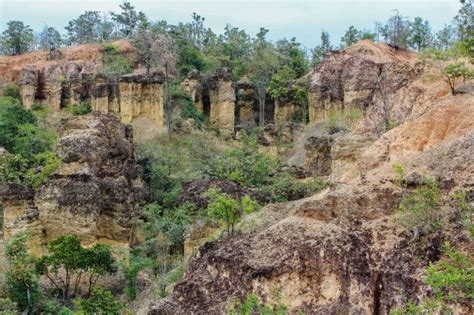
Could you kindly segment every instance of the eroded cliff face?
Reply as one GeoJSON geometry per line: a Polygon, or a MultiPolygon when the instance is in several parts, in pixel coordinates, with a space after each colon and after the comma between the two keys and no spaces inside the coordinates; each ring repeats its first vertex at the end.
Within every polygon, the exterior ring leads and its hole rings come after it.
{"type": "Polygon", "coordinates": [[[368,118],[363,127],[365,131],[376,132],[382,132],[389,122],[403,122],[411,114],[411,109],[425,91],[412,83],[417,79],[423,71],[423,65],[417,58],[416,54],[403,50],[394,48],[387,45],[374,43],[368,40],[364,40],[342,51],[329,53],[323,61],[309,74],[309,117],[311,124],[326,120],[331,111],[347,111],[353,109],[357,109],[368,113],[368,118]]]}
{"type": "Polygon", "coordinates": [[[35,243],[32,247],[34,252],[41,252],[41,244],[62,234],[77,234],[85,245],[99,242],[127,245],[132,235],[132,208],[144,195],[145,189],[141,179],[141,171],[135,161],[132,129],[123,124],[113,115],[96,112],[90,114],[63,120],[60,127],[60,138],[57,148],[57,152],[62,161],[57,172],[49,177],[44,185],[36,192],[11,185],[3,192],[5,220],[5,239],[17,232],[25,229],[34,236],[31,241],[35,243]]]}
{"type": "MultiPolygon", "coordinates": [[[[362,42],[341,53],[331,55],[312,73],[310,114],[312,122],[320,122],[332,110],[359,109],[365,114],[353,131],[330,135],[323,124],[309,126],[295,147],[301,149],[300,155],[293,158],[295,166],[300,166],[311,174],[326,175],[330,187],[312,197],[294,202],[271,205],[245,218],[238,228],[242,235],[228,239],[209,242],[202,246],[191,261],[184,280],[177,284],[169,297],[151,303],[149,314],[222,314],[234,299],[242,299],[252,291],[266,301],[272,301],[275,291],[279,291],[291,314],[301,311],[310,314],[388,314],[411,298],[418,301],[431,295],[431,291],[424,283],[424,271],[428,263],[440,259],[442,243],[447,240],[468,254],[474,252],[474,244],[457,219],[458,211],[449,205],[452,193],[458,189],[474,191],[474,110],[474,94],[468,92],[452,96],[438,69],[424,69],[415,55],[383,45],[362,42]],[[421,174],[434,176],[440,184],[446,226],[441,231],[419,235],[403,227],[398,209],[403,193],[392,167],[392,163],[401,163],[405,169],[408,187],[418,187],[421,174]],[[389,131],[387,119],[396,121],[389,131]]],[[[456,312],[463,314],[472,311],[468,305],[456,305],[456,312]]],[[[470,81],[465,84],[470,88],[474,83],[470,81]]]]}

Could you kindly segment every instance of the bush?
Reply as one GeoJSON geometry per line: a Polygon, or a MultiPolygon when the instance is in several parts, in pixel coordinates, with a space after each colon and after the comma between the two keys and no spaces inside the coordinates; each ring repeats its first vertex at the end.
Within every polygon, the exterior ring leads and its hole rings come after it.
{"type": "Polygon", "coordinates": [[[82,275],[89,275],[89,282],[88,294],[90,295],[92,289],[99,277],[107,273],[116,273],[115,259],[112,255],[111,249],[109,245],[97,244],[90,248],[85,248],[81,246],[79,238],[75,235],[62,235],[53,240],[48,243],[48,250],[49,254],[42,257],[37,261],[36,269],[39,274],[45,275],[54,287],[60,294],[64,302],[69,301],[70,296],[76,294],[82,275]]]}
{"type": "Polygon", "coordinates": [[[271,183],[271,178],[276,173],[278,166],[278,162],[268,155],[259,152],[258,140],[256,134],[250,135],[244,132],[243,137],[242,145],[238,147],[230,149],[226,154],[217,158],[209,171],[209,175],[213,177],[235,181],[247,187],[259,187],[271,183]]]}
{"type": "Polygon", "coordinates": [[[132,68],[131,61],[125,57],[120,54],[118,46],[113,44],[108,44],[104,46],[103,53],[103,73],[109,81],[113,82],[117,82],[122,75],[126,74],[131,72],[132,68]]]}
{"type": "Polygon", "coordinates": [[[207,209],[207,216],[212,220],[225,224],[227,232],[227,236],[230,237],[234,234],[234,228],[235,224],[239,221],[241,212],[241,208],[238,201],[230,197],[226,194],[219,191],[215,189],[211,189],[204,195],[210,199],[207,209]]]}
{"type": "Polygon", "coordinates": [[[432,287],[436,297],[436,299],[442,303],[467,303],[474,301],[474,262],[472,259],[458,251],[454,250],[450,244],[446,242],[443,247],[443,258],[435,264],[430,264],[427,269],[425,282],[432,287]]]}
{"type": "Polygon", "coordinates": [[[282,173],[274,178],[271,184],[263,188],[264,191],[271,195],[274,202],[279,202],[295,200],[310,196],[314,193],[325,188],[327,184],[320,178],[316,177],[310,179],[306,181],[297,181],[294,177],[287,173],[282,173]]]}
{"type": "Polygon", "coordinates": [[[8,264],[8,268],[6,274],[6,285],[8,297],[22,310],[26,310],[28,313],[32,312],[39,301],[40,296],[38,278],[35,268],[35,258],[27,253],[26,243],[27,239],[27,235],[23,233],[13,236],[8,243],[5,251],[8,264]]]}
{"type": "Polygon", "coordinates": [[[27,124],[36,125],[37,121],[35,117],[31,112],[26,110],[21,106],[17,100],[11,97],[0,97],[0,146],[4,147],[8,151],[11,153],[16,153],[15,142],[16,137],[18,133],[19,127],[27,124]]]}
{"type": "Polygon", "coordinates": [[[248,294],[243,302],[239,301],[238,300],[228,306],[227,314],[232,315],[246,315],[259,314],[284,315],[289,314],[287,307],[283,304],[273,304],[267,303],[266,305],[260,301],[259,297],[253,293],[248,294]]]}
{"type": "Polygon", "coordinates": [[[90,296],[88,299],[79,299],[75,302],[77,309],[85,314],[104,314],[111,315],[120,314],[122,306],[115,298],[110,291],[104,289],[99,287],[94,287],[90,296]]]}
{"type": "Polygon", "coordinates": [[[14,303],[11,299],[7,298],[0,298],[0,314],[5,315],[15,315],[19,313],[16,303],[14,303]]]}
{"type": "Polygon", "coordinates": [[[3,95],[6,97],[11,97],[15,99],[20,100],[20,92],[19,87],[15,84],[11,83],[7,83],[9,84],[6,84],[3,91],[3,95]]]}
{"type": "Polygon", "coordinates": [[[427,228],[433,230],[439,230],[442,226],[442,216],[439,208],[439,201],[440,195],[438,183],[433,178],[425,177],[421,180],[423,181],[422,186],[417,188],[413,191],[407,193],[402,199],[399,207],[404,216],[403,223],[410,228],[427,228]]]}
{"type": "Polygon", "coordinates": [[[458,190],[460,191],[455,192],[454,197],[456,205],[460,212],[462,223],[469,232],[472,238],[474,235],[474,209],[473,205],[469,201],[467,192],[463,190],[458,190]]]}
{"type": "Polygon", "coordinates": [[[86,102],[82,102],[78,104],[73,104],[66,107],[66,111],[67,111],[76,116],[86,115],[92,111],[92,107],[91,107],[90,103],[86,102]]]}

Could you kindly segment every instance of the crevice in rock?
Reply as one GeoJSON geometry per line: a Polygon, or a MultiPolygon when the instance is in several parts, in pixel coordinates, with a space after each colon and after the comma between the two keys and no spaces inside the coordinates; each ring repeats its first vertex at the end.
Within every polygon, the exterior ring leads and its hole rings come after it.
{"type": "Polygon", "coordinates": [[[373,315],[380,315],[381,303],[381,295],[383,290],[383,286],[382,277],[381,273],[377,272],[376,274],[374,286],[373,301],[373,315]]]}

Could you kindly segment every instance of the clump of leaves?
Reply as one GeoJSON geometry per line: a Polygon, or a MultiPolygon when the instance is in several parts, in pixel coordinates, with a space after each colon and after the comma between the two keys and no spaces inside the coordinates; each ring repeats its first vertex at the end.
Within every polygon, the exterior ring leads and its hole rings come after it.
{"type": "Polygon", "coordinates": [[[403,221],[406,226],[410,228],[427,228],[433,230],[439,230],[442,226],[442,216],[439,205],[440,194],[438,182],[430,177],[424,177],[422,180],[422,185],[414,190],[406,194],[402,199],[399,208],[404,215],[404,219],[403,221]]]}
{"type": "Polygon", "coordinates": [[[92,111],[92,107],[91,107],[90,103],[86,102],[82,102],[78,104],[72,104],[66,107],[66,111],[67,111],[76,116],[86,115],[92,111]]]}
{"type": "Polygon", "coordinates": [[[472,238],[474,235],[474,207],[470,201],[469,201],[467,192],[464,190],[460,190],[454,193],[454,198],[457,206],[460,211],[461,219],[464,226],[469,232],[472,238]]]}
{"type": "Polygon", "coordinates": [[[437,300],[443,303],[463,303],[474,300],[474,261],[467,256],[456,250],[447,242],[443,244],[443,258],[435,264],[430,264],[427,269],[425,282],[432,287],[437,300]]]}
{"type": "Polygon", "coordinates": [[[85,314],[104,314],[117,315],[121,313],[122,305],[116,299],[111,292],[100,287],[94,287],[88,299],[79,299],[75,302],[77,309],[85,314]]]}
{"type": "Polygon", "coordinates": [[[257,295],[253,293],[249,293],[246,297],[244,301],[237,300],[232,303],[228,306],[227,313],[230,315],[249,315],[253,314],[284,315],[289,314],[288,307],[281,303],[275,304],[266,303],[268,304],[262,303],[257,295]]]}

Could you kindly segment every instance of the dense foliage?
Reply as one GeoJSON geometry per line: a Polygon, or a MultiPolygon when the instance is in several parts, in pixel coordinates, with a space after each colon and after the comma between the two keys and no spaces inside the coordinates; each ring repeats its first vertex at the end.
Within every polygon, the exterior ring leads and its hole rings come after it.
{"type": "MultiPolygon", "coordinates": [[[[59,165],[59,159],[53,151],[53,147],[56,141],[56,136],[54,132],[40,123],[40,110],[37,112],[33,110],[25,110],[20,104],[19,100],[10,96],[0,97],[0,147],[4,148],[9,152],[0,157],[0,186],[8,182],[16,182],[25,185],[31,185],[35,187],[39,187],[49,174],[55,171],[59,165]]],[[[7,87],[8,94],[13,95],[17,94],[12,87],[7,87]]]]}

